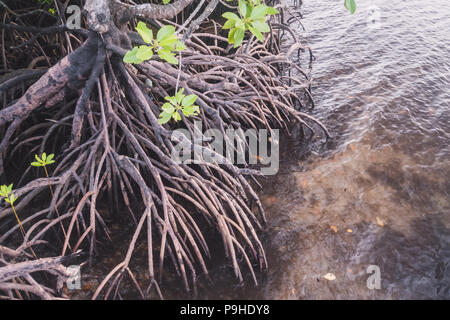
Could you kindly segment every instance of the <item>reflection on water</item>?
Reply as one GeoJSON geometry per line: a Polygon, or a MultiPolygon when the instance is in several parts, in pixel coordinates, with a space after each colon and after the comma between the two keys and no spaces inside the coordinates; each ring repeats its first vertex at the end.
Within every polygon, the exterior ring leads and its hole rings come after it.
{"type": "MultiPolygon", "coordinates": [[[[291,156],[287,168],[270,183],[272,189],[266,189],[263,198],[270,220],[268,247],[270,270],[261,292],[254,297],[283,299],[422,298],[450,298],[450,114],[450,47],[447,40],[450,27],[450,4],[447,0],[417,1],[360,1],[357,14],[352,16],[345,13],[340,1],[303,1],[304,24],[315,55],[313,92],[316,102],[315,116],[322,120],[334,134],[333,141],[324,146],[316,146],[316,156],[309,155],[307,163],[291,156]],[[369,265],[379,265],[381,273],[381,290],[368,290],[366,280],[371,275],[366,272],[369,265]],[[322,277],[332,272],[337,278],[331,281],[322,277]]],[[[286,154],[292,155],[292,147],[286,154]]]]}

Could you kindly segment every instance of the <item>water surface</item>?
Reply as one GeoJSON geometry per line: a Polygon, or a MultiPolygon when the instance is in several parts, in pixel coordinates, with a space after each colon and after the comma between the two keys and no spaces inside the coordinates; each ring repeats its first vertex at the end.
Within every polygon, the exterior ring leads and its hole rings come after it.
{"type": "Polygon", "coordinates": [[[324,145],[316,144],[307,157],[296,151],[295,138],[288,148],[288,163],[263,196],[270,222],[267,250],[271,267],[260,291],[251,289],[255,297],[274,299],[303,299],[450,298],[450,49],[448,33],[450,29],[450,4],[447,0],[358,1],[358,12],[351,16],[342,9],[342,1],[306,1],[301,8],[306,33],[296,28],[309,42],[316,58],[313,67],[315,108],[314,115],[325,123],[334,136],[332,141],[324,145]],[[368,265],[379,266],[381,273],[381,290],[367,289],[368,265]],[[322,277],[329,272],[337,278],[331,281],[322,277]]]}

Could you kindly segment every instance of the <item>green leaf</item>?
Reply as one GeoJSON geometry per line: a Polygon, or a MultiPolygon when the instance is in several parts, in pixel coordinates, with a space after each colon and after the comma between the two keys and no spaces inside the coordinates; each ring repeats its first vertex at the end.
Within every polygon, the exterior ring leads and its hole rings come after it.
{"type": "Polygon", "coordinates": [[[143,45],[139,47],[138,50],[136,54],[136,58],[141,60],[144,61],[151,59],[153,55],[153,51],[151,47],[144,45],[143,45]]]}
{"type": "Polygon", "coordinates": [[[161,47],[171,50],[175,47],[175,43],[178,41],[179,41],[176,35],[174,34],[167,36],[164,40],[159,43],[161,47]]]}
{"type": "Polygon", "coordinates": [[[237,28],[232,28],[234,29],[231,29],[228,35],[228,43],[233,44],[234,42],[234,35],[237,29],[238,30],[237,28]]]}
{"type": "Polygon", "coordinates": [[[226,30],[226,29],[230,29],[234,27],[236,22],[237,21],[233,20],[229,19],[231,20],[227,20],[223,26],[222,28],[226,30]]]}
{"type": "Polygon", "coordinates": [[[10,193],[12,191],[13,185],[14,184],[10,184],[7,188],[7,192],[10,193]]]}
{"type": "Polygon", "coordinates": [[[191,106],[186,107],[182,109],[183,114],[187,117],[192,116],[190,115],[195,115],[199,113],[199,106],[195,105],[191,105],[191,106]]]}
{"type": "Polygon", "coordinates": [[[14,204],[14,203],[17,199],[17,197],[13,194],[11,194],[9,198],[9,202],[11,205],[14,204]]]}
{"type": "Polygon", "coordinates": [[[139,49],[138,47],[134,47],[132,50],[127,52],[124,57],[123,60],[125,63],[131,63],[138,64],[143,62],[143,60],[139,59],[136,55],[139,49]]]}
{"type": "Polygon", "coordinates": [[[222,17],[227,18],[225,19],[236,21],[240,20],[239,15],[238,17],[235,13],[229,12],[227,12],[223,14],[222,17]]]}
{"type": "Polygon", "coordinates": [[[242,29],[245,33],[245,25],[244,21],[240,19],[241,20],[236,21],[235,28],[240,29],[242,29]]]}
{"type": "Polygon", "coordinates": [[[169,122],[172,116],[171,114],[167,114],[163,112],[163,113],[160,114],[160,118],[158,119],[158,123],[160,124],[164,124],[168,122],[168,120],[169,122]]]}
{"type": "Polygon", "coordinates": [[[31,166],[40,167],[42,166],[42,164],[38,162],[33,162],[32,161],[31,166]]]}
{"type": "Polygon", "coordinates": [[[249,30],[256,36],[256,38],[262,42],[263,42],[264,37],[262,33],[260,32],[255,28],[251,26],[249,26],[249,30]]]}
{"type": "Polygon", "coordinates": [[[182,101],[181,104],[183,107],[187,107],[193,105],[197,98],[197,96],[193,94],[190,95],[186,96],[185,96],[182,101]]]}
{"type": "Polygon", "coordinates": [[[244,0],[239,0],[238,9],[239,9],[239,13],[240,13],[242,17],[246,17],[247,11],[247,6],[244,0]]]}
{"type": "Polygon", "coordinates": [[[44,163],[46,160],[46,158],[47,156],[45,152],[43,154],[42,152],[41,158],[43,161],[44,163]]]}
{"type": "Polygon", "coordinates": [[[178,105],[181,104],[182,101],[185,96],[183,93],[184,93],[184,88],[180,88],[180,90],[176,93],[175,98],[178,105]]]}
{"type": "Polygon", "coordinates": [[[165,103],[161,108],[164,112],[170,115],[175,111],[175,107],[171,104],[169,103],[165,103]]]}
{"type": "Polygon", "coordinates": [[[253,19],[260,19],[265,17],[267,13],[267,9],[268,7],[264,5],[260,5],[254,8],[253,9],[250,16],[253,19]]]}
{"type": "Polygon", "coordinates": [[[270,31],[270,28],[268,24],[264,22],[259,21],[255,21],[253,22],[252,23],[252,27],[253,27],[260,32],[265,33],[270,31]]]}
{"type": "Polygon", "coordinates": [[[178,51],[182,51],[186,49],[186,48],[185,44],[181,41],[177,41],[175,45],[175,49],[173,50],[178,51]]]}
{"type": "Polygon", "coordinates": [[[177,105],[177,102],[175,97],[166,97],[164,98],[167,102],[168,101],[175,106],[177,105]]]}
{"type": "Polygon", "coordinates": [[[178,64],[178,60],[176,59],[174,54],[167,50],[159,50],[158,53],[159,57],[164,60],[172,64],[178,64]]]}
{"type": "Polygon", "coordinates": [[[171,2],[169,1],[171,0],[163,0],[163,4],[165,4],[165,5],[171,2]]]}
{"type": "Polygon", "coordinates": [[[274,15],[279,13],[280,12],[276,9],[272,7],[268,6],[267,5],[267,9],[266,13],[270,15],[274,15]]]}
{"type": "Polygon", "coordinates": [[[136,29],[138,33],[139,33],[143,40],[145,42],[149,44],[152,43],[153,39],[153,31],[147,27],[147,25],[143,22],[140,21],[137,26],[136,29]]]}
{"type": "Polygon", "coordinates": [[[54,158],[54,154],[51,154],[47,156],[47,162],[52,160],[54,158]]]}
{"type": "Polygon", "coordinates": [[[175,27],[170,25],[168,25],[163,27],[158,31],[157,36],[157,40],[159,43],[163,41],[175,32],[175,27]]]}
{"type": "Polygon", "coordinates": [[[175,111],[172,115],[172,117],[176,122],[180,120],[181,120],[181,116],[178,112],[177,110],[176,113],[175,111]]]}
{"type": "Polygon", "coordinates": [[[244,38],[244,30],[242,29],[236,29],[236,32],[234,34],[234,48],[237,48],[242,42],[244,38]]]}
{"type": "Polygon", "coordinates": [[[350,11],[351,14],[354,14],[356,10],[356,5],[355,0],[345,0],[344,5],[346,9],[350,11]]]}

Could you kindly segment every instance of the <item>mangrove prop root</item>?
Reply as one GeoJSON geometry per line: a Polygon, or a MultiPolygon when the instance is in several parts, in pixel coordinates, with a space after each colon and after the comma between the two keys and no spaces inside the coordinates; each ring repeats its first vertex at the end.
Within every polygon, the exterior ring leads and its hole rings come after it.
{"type": "MultiPolygon", "coordinates": [[[[111,238],[111,223],[128,219],[133,223],[132,237],[123,259],[101,282],[92,298],[120,298],[120,286],[127,278],[142,298],[148,298],[152,289],[162,298],[160,286],[165,266],[170,263],[183,281],[186,290],[195,289],[199,272],[208,277],[208,259],[211,255],[206,234],[213,231],[220,238],[237,280],[244,281],[243,268],[248,268],[256,284],[255,268],[267,268],[266,256],[258,234],[266,221],[260,200],[248,179],[257,172],[246,165],[239,168],[231,164],[204,163],[178,164],[170,156],[176,142],[170,139],[174,124],[158,125],[158,117],[164,97],[174,94],[175,88],[184,88],[187,94],[195,94],[202,113],[197,117],[183,117],[182,126],[193,133],[195,120],[201,120],[204,130],[218,127],[224,134],[227,129],[263,128],[268,129],[282,128],[289,132],[289,123],[295,123],[307,130],[325,127],[302,111],[311,102],[309,70],[303,66],[301,53],[310,49],[303,45],[280,15],[272,18],[272,29],[263,42],[249,36],[238,49],[233,49],[217,21],[207,19],[219,2],[210,1],[205,11],[195,10],[185,16],[187,23],[175,16],[197,1],[179,0],[165,6],[148,4],[128,5],[116,0],[85,1],[88,28],[70,35],[79,44],[77,48],[45,71],[30,71],[0,82],[0,96],[4,100],[0,112],[0,176],[12,176],[6,168],[21,168],[20,184],[15,192],[19,197],[17,206],[27,231],[24,242],[16,249],[12,249],[12,239],[18,227],[11,223],[10,207],[0,208],[0,220],[9,222],[0,228],[0,293],[11,298],[23,298],[32,295],[45,299],[56,297],[59,291],[47,288],[31,277],[30,272],[42,271],[62,277],[69,276],[61,263],[65,257],[82,248],[88,252],[90,265],[97,256],[99,244],[109,246],[104,241],[111,238]],[[135,39],[127,23],[141,16],[158,23],[159,19],[174,19],[170,23],[184,31],[187,48],[183,53],[181,68],[156,60],[150,60],[138,65],[125,65],[121,59],[135,39]],[[30,154],[44,151],[55,153],[57,162],[49,179],[35,178],[27,168],[27,161],[13,163],[14,155],[21,151],[30,154]],[[132,266],[133,254],[141,242],[146,243],[148,258],[148,282],[144,288],[132,266]],[[34,260],[24,250],[30,246],[45,248],[48,239],[57,237],[51,249],[59,252],[59,257],[34,260]],[[50,183],[55,193],[48,206],[36,212],[32,204],[37,199],[44,199],[50,183]],[[33,80],[39,77],[21,96],[14,98],[21,89],[20,80],[33,80]],[[110,212],[108,218],[97,204],[106,201],[110,212]],[[57,226],[62,223],[67,231],[65,236],[57,226]],[[20,256],[23,262],[12,262],[20,256]],[[55,215],[55,208],[59,208],[60,215],[55,215]]],[[[0,27],[15,34],[28,33],[57,34],[68,31],[63,28],[12,27],[8,24],[0,27]]],[[[211,151],[208,145],[192,146],[196,152],[211,151]]],[[[62,44],[68,38],[58,37],[62,44]]]]}

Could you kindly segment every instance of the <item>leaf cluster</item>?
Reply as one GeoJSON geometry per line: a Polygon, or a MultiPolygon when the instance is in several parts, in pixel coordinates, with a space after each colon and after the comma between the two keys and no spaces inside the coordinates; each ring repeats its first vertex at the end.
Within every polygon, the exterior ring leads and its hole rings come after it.
{"type": "Polygon", "coordinates": [[[6,198],[5,199],[5,201],[11,205],[13,205],[17,198],[12,192],[12,190],[13,184],[8,185],[10,186],[4,185],[0,186],[0,197],[6,198]]]}
{"type": "Polygon", "coordinates": [[[160,115],[158,121],[160,124],[164,124],[170,121],[171,118],[177,121],[181,120],[180,112],[184,113],[184,116],[188,117],[192,115],[199,115],[199,106],[195,105],[194,104],[197,98],[197,96],[193,94],[189,95],[184,95],[184,88],[181,88],[176,94],[175,96],[171,96],[165,97],[166,103],[161,107],[162,111],[160,115]]]}
{"type": "Polygon", "coordinates": [[[47,157],[47,155],[44,151],[44,154],[43,152],[40,158],[36,153],[35,157],[36,161],[31,163],[31,166],[39,167],[43,167],[47,165],[49,165],[55,163],[54,159],[53,161],[54,155],[55,154],[49,154],[47,157]]]}
{"type": "Polygon", "coordinates": [[[273,15],[278,13],[278,10],[274,8],[261,3],[261,0],[239,0],[238,5],[239,16],[232,12],[225,12],[222,16],[227,19],[222,29],[229,29],[228,38],[228,42],[236,47],[240,46],[248,29],[258,40],[263,41],[263,33],[269,32],[270,28],[266,21],[269,15],[273,15]]]}
{"type": "Polygon", "coordinates": [[[153,31],[147,27],[146,23],[139,22],[136,28],[136,30],[147,45],[136,46],[131,50],[126,53],[123,59],[124,62],[138,64],[151,59],[155,53],[162,59],[172,64],[179,64],[174,52],[178,52],[183,50],[186,48],[183,42],[179,41],[175,33],[175,27],[168,25],[161,28],[157,33],[156,38],[154,38],[153,31]]]}

